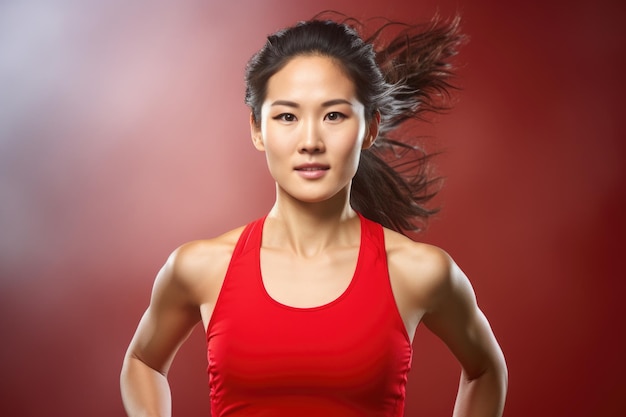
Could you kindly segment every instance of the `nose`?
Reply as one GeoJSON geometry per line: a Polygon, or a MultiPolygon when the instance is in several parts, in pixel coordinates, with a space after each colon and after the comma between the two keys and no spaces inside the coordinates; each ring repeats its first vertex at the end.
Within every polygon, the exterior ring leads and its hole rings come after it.
{"type": "Polygon", "coordinates": [[[325,147],[321,132],[315,122],[303,123],[303,131],[301,137],[301,141],[299,145],[299,153],[308,153],[312,154],[321,153],[325,151],[325,147]]]}

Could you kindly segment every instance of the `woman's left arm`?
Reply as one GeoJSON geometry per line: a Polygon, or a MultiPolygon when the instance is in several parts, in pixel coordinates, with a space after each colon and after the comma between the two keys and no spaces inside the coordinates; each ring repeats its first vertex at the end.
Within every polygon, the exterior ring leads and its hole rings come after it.
{"type": "Polygon", "coordinates": [[[446,344],[462,366],[462,372],[453,417],[500,417],[503,411],[508,383],[508,373],[503,353],[484,314],[478,307],[474,291],[467,277],[447,254],[439,253],[438,259],[439,267],[432,270],[438,270],[438,283],[434,302],[422,319],[423,323],[446,344]]]}

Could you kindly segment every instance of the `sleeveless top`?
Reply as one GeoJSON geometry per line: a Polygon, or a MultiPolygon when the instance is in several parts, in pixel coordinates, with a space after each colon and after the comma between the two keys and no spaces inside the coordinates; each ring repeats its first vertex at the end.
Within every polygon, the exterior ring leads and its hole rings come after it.
{"type": "Polygon", "coordinates": [[[284,305],[273,299],[264,288],[260,268],[260,252],[264,217],[246,226],[236,245],[207,330],[208,370],[212,416],[333,417],[369,416],[384,417],[398,417],[403,416],[407,375],[411,365],[412,353],[411,343],[396,305],[390,284],[382,226],[359,215],[361,226],[361,240],[356,268],[348,288],[335,300],[319,307],[300,308],[284,305]]]}

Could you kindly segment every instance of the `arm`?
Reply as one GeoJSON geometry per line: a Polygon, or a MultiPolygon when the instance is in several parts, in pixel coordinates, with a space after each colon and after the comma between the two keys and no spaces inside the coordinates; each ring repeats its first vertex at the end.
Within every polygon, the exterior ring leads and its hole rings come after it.
{"type": "Polygon", "coordinates": [[[122,398],[127,414],[131,417],[162,417],[171,415],[171,397],[167,377],[167,373],[177,350],[200,319],[199,307],[192,300],[191,293],[185,279],[185,272],[176,251],[168,260],[158,274],[153,288],[150,304],[143,316],[128,349],[123,363],[120,380],[122,398]]]}
{"type": "Polygon", "coordinates": [[[498,417],[502,415],[505,401],[508,379],[507,369],[503,354],[486,318],[477,305],[475,294],[467,277],[445,253],[440,253],[440,263],[438,282],[435,301],[423,318],[424,324],[446,344],[459,361],[462,367],[461,379],[454,409],[453,417],[498,417]]]}

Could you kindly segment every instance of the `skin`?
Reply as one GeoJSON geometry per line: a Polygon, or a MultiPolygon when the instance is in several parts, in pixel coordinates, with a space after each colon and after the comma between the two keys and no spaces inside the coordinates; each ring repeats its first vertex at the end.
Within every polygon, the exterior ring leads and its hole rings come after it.
{"type": "MultiPolygon", "coordinates": [[[[310,307],[325,304],[338,297],[348,286],[356,264],[360,237],[359,219],[349,204],[351,181],[357,169],[360,151],[372,145],[378,132],[379,116],[366,117],[361,103],[357,100],[354,84],[338,64],[329,58],[318,56],[300,56],[293,59],[269,80],[260,120],[250,120],[252,142],[258,150],[265,153],[269,169],[276,182],[276,201],[265,222],[261,252],[261,268],[265,286],[271,297],[284,304],[299,307],[310,307]]],[[[413,241],[398,233],[384,229],[392,291],[408,333],[412,338],[418,325],[422,322],[448,346],[463,368],[453,416],[458,417],[483,416],[502,416],[507,383],[507,372],[504,358],[487,320],[478,307],[469,280],[448,255],[437,247],[413,241]]],[[[122,397],[129,416],[171,416],[171,404],[167,373],[177,350],[198,322],[208,325],[233,249],[243,228],[238,228],[214,239],[191,242],[174,251],[157,276],[149,306],[139,324],[125,358],[121,376],[122,397]]]]}

